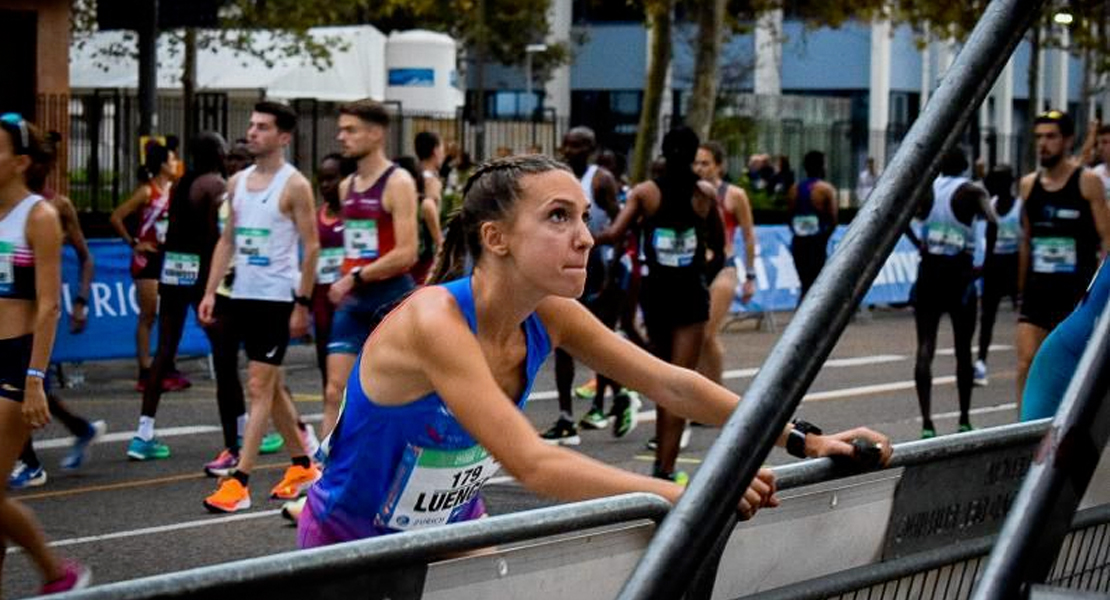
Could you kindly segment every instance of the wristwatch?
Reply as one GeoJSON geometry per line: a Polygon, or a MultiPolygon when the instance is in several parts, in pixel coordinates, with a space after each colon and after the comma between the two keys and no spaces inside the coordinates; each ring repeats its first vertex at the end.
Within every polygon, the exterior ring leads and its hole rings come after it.
{"type": "Polygon", "coordinates": [[[298,295],[294,295],[294,303],[306,307],[311,307],[311,300],[308,296],[298,295]]]}
{"type": "Polygon", "coordinates": [[[748,271],[745,276],[746,280],[750,281],[754,281],[756,279],[756,275],[754,272],[748,271]]]}
{"type": "Polygon", "coordinates": [[[796,419],[792,421],[793,428],[788,435],[786,443],[787,452],[793,456],[800,458],[807,458],[805,451],[805,440],[807,434],[821,435],[822,431],[819,427],[801,419],[796,419]]]}
{"type": "Polygon", "coordinates": [[[362,267],[357,265],[356,267],[352,268],[349,274],[353,279],[355,287],[361,286],[364,282],[360,276],[360,274],[362,267]]]}

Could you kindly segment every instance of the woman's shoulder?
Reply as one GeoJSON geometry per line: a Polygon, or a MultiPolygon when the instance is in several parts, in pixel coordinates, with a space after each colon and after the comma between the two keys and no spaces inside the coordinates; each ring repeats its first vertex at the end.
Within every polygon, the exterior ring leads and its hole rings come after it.
{"type": "Polygon", "coordinates": [[[465,319],[454,294],[445,285],[428,285],[414,291],[397,309],[398,316],[411,324],[410,328],[422,331],[434,332],[451,321],[461,321],[465,323],[465,319]]]}

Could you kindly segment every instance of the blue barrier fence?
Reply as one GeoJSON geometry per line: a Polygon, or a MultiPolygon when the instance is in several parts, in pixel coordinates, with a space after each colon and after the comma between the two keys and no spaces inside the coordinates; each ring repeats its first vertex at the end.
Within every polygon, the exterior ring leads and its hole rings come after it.
{"type": "MultiPolygon", "coordinates": [[[[76,335],[69,333],[68,318],[72,311],[72,299],[78,294],[79,274],[76,256],[71,247],[66,246],[63,256],[62,303],[66,318],[60,319],[52,362],[72,362],[135,357],[135,331],[139,310],[137,293],[129,272],[131,249],[119,240],[96,240],[88,240],[96,265],[96,271],[89,295],[89,321],[85,332],[76,335]]],[[[181,355],[208,355],[209,348],[206,338],[190,310],[179,351],[181,355]]],[[[152,344],[156,342],[156,326],[152,335],[152,344]]]]}
{"type": "MultiPolygon", "coordinates": [[[[68,319],[60,319],[53,358],[54,362],[71,362],[135,357],[134,331],[139,310],[135,288],[129,272],[131,249],[118,240],[90,240],[90,248],[96,262],[96,274],[90,290],[88,327],[83,334],[69,334],[68,319]]],[[[760,226],[756,228],[758,238],[756,259],[757,291],[750,304],[741,304],[738,295],[732,307],[734,312],[759,312],[765,310],[792,310],[798,303],[799,282],[790,252],[791,233],[787,226],[760,226]]],[[[911,243],[903,237],[864,299],[866,304],[886,304],[906,302],[917,273],[919,255],[911,243]]],[[[72,298],[76,295],[79,276],[75,253],[67,246],[63,258],[63,305],[67,318],[72,310],[72,298]]],[[[179,352],[183,355],[206,355],[209,351],[208,342],[190,310],[179,352]]],[[[830,240],[830,253],[843,235],[844,228],[839,226],[830,240]]],[[[743,281],[743,260],[738,260],[738,267],[743,281]]],[[[737,249],[744,248],[737,232],[737,249]]]]}
{"type": "MultiPolygon", "coordinates": [[[[792,310],[798,305],[800,286],[790,250],[792,235],[787,225],[756,226],[757,247],[755,263],[757,290],[752,300],[747,304],[740,303],[738,294],[732,305],[733,312],[751,312],[792,310]]],[[[863,301],[864,304],[894,304],[907,302],[911,288],[916,280],[917,268],[920,258],[918,251],[907,238],[902,236],[863,301]]],[[[744,278],[742,253],[743,245],[741,233],[738,228],[736,236],[737,263],[741,282],[744,278]]],[[[830,238],[828,250],[831,254],[847,229],[843,226],[839,226],[830,238]]]]}

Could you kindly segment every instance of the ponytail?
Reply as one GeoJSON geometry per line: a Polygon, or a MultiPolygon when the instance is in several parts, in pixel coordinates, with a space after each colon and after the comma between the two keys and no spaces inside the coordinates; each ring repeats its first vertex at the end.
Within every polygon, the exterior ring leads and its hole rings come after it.
{"type": "Polygon", "coordinates": [[[467,250],[465,227],[462,210],[460,209],[453,214],[447,224],[443,242],[435,258],[431,272],[427,279],[426,284],[436,284],[441,283],[462,277],[465,273],[467,250]]]}

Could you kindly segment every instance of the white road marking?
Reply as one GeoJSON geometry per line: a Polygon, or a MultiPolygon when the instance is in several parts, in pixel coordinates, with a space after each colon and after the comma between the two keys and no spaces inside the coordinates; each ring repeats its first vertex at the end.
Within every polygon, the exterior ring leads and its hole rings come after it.
{"type": "MultiPolygon", "coordinates": [[[[54,541],[48,544],[52,547],[60,547],[86,544],[147,535],[159,534],[163,533],[225,524],[233,522],[271,517],[281,514],[281,509],[235,514],[226,516],[137,529],[98,535],[73,538],[54,541]]],[[[7,549],[7,553],[20,552],[22,548],[12,547],[7,549]]]]}
{"type": "MultiPolygon", "coordinates": [[[[854,387],[807,394],[802,401],[815,401],[844,398],[860,395],[880,393],[913,389],[914,381],[901,381],[891,383],[854,387]]],[[[833,359],[828,359],[823,367],[834,368],[846,368],[875,365],[910,360],[909,356],[889,354],[833,359]]],[[[163,438],[218,432],[220,428],[216,426],[199,425],[156,429],[158,437],[163,438]]],[[[63,437],[35,441],[35,447],[39,449],[68,448],[74,442],[74,437],[63,437]]],[[[758,372],[759,368],[746,368],[725,371],[722,377],[727,380],[753,377],[758,372]]],[[[135,435],[131,430],[103,435],[99,443],[128,441],[135,435]]],[[[532,393],[529,397],[530,401],[558,399],[557,391],[540,391],[532,393]]],[[[954,383],[955,377],[949,376],[934,378],[934,385],[945,385],[954,383]]],[[[302,420],[308,422],[321,422],[322,414],[302,414],[302,420]]],[[[989,347],[992,352],[1000,352],[1013,350],[1013,346],[997,344],[989,347]]],[[[641,413],[643,422],[654,422],[654,410],[641,413]]],[[[937,355],[954,355],[953,348],[937,349],[937,355]]]]}

